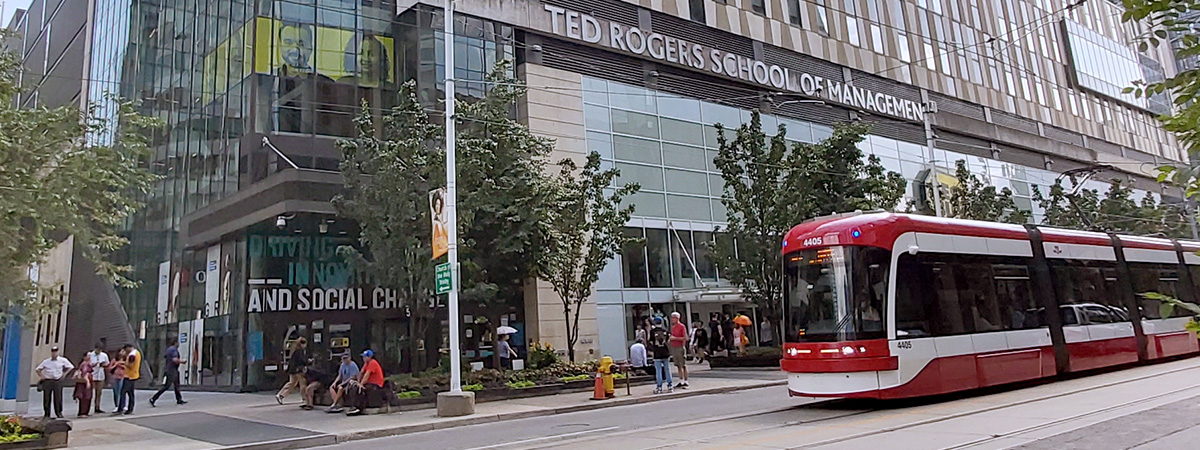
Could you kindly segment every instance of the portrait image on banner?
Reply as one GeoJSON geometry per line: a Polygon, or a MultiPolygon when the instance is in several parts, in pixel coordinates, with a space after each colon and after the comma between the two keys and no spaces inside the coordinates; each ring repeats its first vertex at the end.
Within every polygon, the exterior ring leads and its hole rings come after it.
{"type": "Polygon", "coordinates": [[[299,76],[315,73],[321,78],[363,87],[395,87],[394,58],[394,38],[367,30],[349,30],[305,23],[287,22],[259,16],[256,23],[254,72],[287,76],[299,76]]]}
{"type": "Polygon", "coordinates": [[[204,317],[213,317],[219,314],[220,286],[220,273],[219,266],[221,254],[221,245],[215,245],[208,248],[206,254],[206,261],[204,271],[205,275],[204,280],[205,304],[204,317]]]}
{"type": "Polygon", "coordinates": [[[445,199],[446,191],[443,187],[430,191],[429,198],[431,214],[432,228],[432,258],[437,259],[448,252],[448,236],[447,219],[445,213],[445,199]]]}
{"type": "Polygon", "coordinates": [[[160,325],[169,323],[170,284],[171,268],[171,261],[162,261],[159,266],[157,282],[157,297],[156,322],[160,325]]]}

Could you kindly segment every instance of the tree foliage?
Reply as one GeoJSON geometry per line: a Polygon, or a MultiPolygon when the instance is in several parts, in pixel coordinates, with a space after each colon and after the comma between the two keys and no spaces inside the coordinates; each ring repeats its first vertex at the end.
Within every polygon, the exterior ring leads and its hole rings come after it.
{"type": "Polygon", "coordinates": [[[365,103],[356,121],[357,136],[337,142],[343,154],[340,168],[346,188],[333,202],[339,216],[354,220],[359,226],[358,246],[338,249],[353,262],[384,285],[396,290],[414,317],[409,338],[410,351],[416,355],[417,344],[434,313],[434,265],[431,240],[432,225],[428,203],[430,191],[445,185],[445,154],[436,143],[443,139],[443,127],[432,122],[415,95],[415,84],[410,81],[400,87],[398,105],[377,120],[365,103]]]}
{"type": "Polygon", "coordinates": [[[117,114],[109,119],[99,116],[94,105],[85,112],[74,106],[20,108],[16,106],[22,89],[18,82],[22,68],[19,55],[3,51],[0,55],[0,225],[0,320],[14,313],[31,317],[54,305],[38,294],[28,277],[29,267],[40,262],[67,236],[73,236],[75,245],[85,257],[96,264],[98,274],[123,287],[137,285],[125,276],[132,268],[110,262],[108,256],[129,243],[120,231],[130,215],[139,208],[157,178],[149,169],[148,134],[161,125],[159,121],[139,114],[132,103],[114,99],[117,114]]]}
{"type": "Polygon", "coordinates": [[[582,306],[591,296],[593,287],[607,263],[621,250],[622,246],[635,240],[624,235],[622,229],[630,219],[634,209],[633,205],[621,206],[622,200],[640,189],[639,184],[631,183],[610,191],[605,191],[619,175],[618,168],[602,169],[600,154],[593,152],[588,155],[585,165],[580,169],[572,159],[564,159],[559,164],[561,169],[554,186],[553,209],[550,220],[550,233],[541,268],[542,277],[550,283],[563,304],[563,316],[566,327],[567,352],[570,360],[575,362],[575,346],[579,338],[579,323],[582,306]]]}
{"type": "MultiPolygon", "coordinates": [[[[464,308],[487,320],[494,331],[500,317],[523,302],[525,284],[535,276],[550,234],[549,209],[553,207],[554,193],[551,177],[543,171],[554,141],[537,136],[511,116],[512,108],[525,89],[512,77],[509,63],[500,62],[488,77],[490,89],[483,99],[456,99],[457,222],[460,275],[459,296],[464,308]]],[[[443,128],[432,123],[413,95],[413,86],[404,85],[400,105],[386,116],[383,130],[373,127],[365,112],[359,120],[359,136],[341,142],[344,159],[341,170],[347,175],[347,193],[338,199],[339,211],[358,220],[363,229],[361,261],[389,283],[393,283],[412,294],[410,307],[422,303],[433,288],[434,261],[429,261],[431,228],[428,207],[428,190],[445,185],[443,128]]]]}
{"type": "Polygon", "coordinates": [[[1012,191],[1007,187],[999,189],[989,183],[985,183],[975,174],[969,170],[964,160],[955,161],[956,184],[948,188],[944,200],[946,217],[1006,223],[1023,224],[1028,222],[1031,212],[1021,209],[1016,205],[1012,191]]]}
{"type": "Polygon", "coordinates": [[[1044,211],[1042,224],[1063,228],[1102,232],[1110,232],[1135,235],[1160,235],[1173,238],[1183,238],[1191,235],[1186,212],[1181,205],[1155,201],[1154,197],[1148,194],[1135,202],[1133,189],[1121,180],[1113,179],[1103,197],[1094,189],[1081,189],[1070,199],[1061,179],[1052,184],[1048,197],[1035,187],[1034,199],[1044,211]]]}
{"type": "Polygon", "coordinates": [[[459,196],[458,225],[460,232],[461,298],[465,305],[476,305],[478,314],[488,318],[493,330],[499,323],[499,317],[523,302],[525,285],[537,275],[550,234],[550,209],[555,207],[552,176],[546,172],[546,163],[554,144],[554,140],[535,135],[511,113],[516,102],[525,92],[523,85],[511,75],[509,62],[502,62],[487,76],[490,88],[482,100],[458,101],[457,134],[459,196]]]}
{"type": "Polygon", "coordinates": [[[743,124],[730,135],[722,124],[717,124],[719,151],[715,161],[724,182],[722,202],[728,211],[728,226],[721,231],[733,239],[718,239],[714,247],[714,258],[723,277],[743,289],[743,296],[756,304],[761,315],[777,325],[782,315],[783,285],[781,242],[788,230],[799,223],[818,216],[857,210],[893,209],[903,195],[906,181],[898,174],[886,171],[876,156],[867,158],[858,147],[869,131],[865,124],[849,124],[838,126],[832,136],[816,144],[788,144],[785,127],[781,124],[776,135],[769,137],[762,131],[760,115],[756,112],[749,123],[743,124]]]}
{"type": "MultiPolygon", "coordinates": [[[[1139,50],[1143,52],[1163,44],[1173,45],[1176,59],[1182,59],[1200,56],[1200,36],[1196,31],[1195,15],[1200,12],[1200,0],[1122,0],[1125,10],[1122,16],[1124,22],[1139,22],[1148,25],[1140,28],[1146,30],[1139,38],[1139,50]]],[[[1188,153],[1194,155],[1200,152],[1200,102],[1195,101],[1200,99],[1200,69],[1193,68],[1178,73],[1172,77],[1160,82],[1150,83],[1139,81],[1124,91],[1146,97],[1165,93],[1170,95],[1174,104],[1174,112],[1159,118],[1166,130],[1175,134],[1188,153]]]]}

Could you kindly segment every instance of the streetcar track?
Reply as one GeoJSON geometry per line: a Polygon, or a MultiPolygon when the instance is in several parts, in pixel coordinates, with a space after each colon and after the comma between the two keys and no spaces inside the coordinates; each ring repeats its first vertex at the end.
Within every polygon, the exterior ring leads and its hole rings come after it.
{"type": "MultiPolygon", "coordinates": [[[[907,423],[806,444],[788,448],[792,450],[817,447],[898,431],[912,427],[938,423],[1010,408],[1122,385],[1188,371],[1200,370],[1200,364],[1075,389],[1068,391],[1040,396],[1002,405],[996,405],[907,423]]],[[[705,424],[729,420],[780,414],[800,410],[828,410],[831,405],[847,403],[849,399],[830,399],[791,407],[702,419],[658,426],[628,429],[598,437],[589,436],[576,439],[569,439],[534,447],[524,447],[531,449],[542,449],[617,437],[705,424]]],[[[645,450],[666,448],[696,443],[715,443],[727,438],[742,437],[763,431],[802,425],[810,425],[890,410],[886,407],[879,407],[805,420],[795,420],[752,428],[741,428],[736,431],[690,440],[672,442],[652,447],[645,447],[645,450]]],[[[1057,424],[1117,409],[1141,402],[1176,394],[1187,390],[1200,388],[1200,383],[1168,392],[1110,407],[1069,418],[1055,420],[1049,423],[985,438],[943,450],[963,449],[979,445],[1016,434],[1026,433],[1057,424]]],[[[871,422],[896,416],[892,414],[866,420],[871,422]]],[[[1016,392],[1012,390],[988,394],[989,395],[1016,392]]],[[[1056,383],[1048,383],[1040,386],[1049,386],[1056,383]]],[[[752,443],[742,440],[741,444],[752,443]]]]}
{"type": "MultiPolygon", "coordinates": [[[[1037,397],[1006,404],[993,406],[922,420],[907,423],[841,437],[806,444],[796,447],[789,447],[788,450],[811,448],[894,432],[909,428],[942,422],[1039,402],[1121,385],[1191,370],[1200,370],[1200,366],[1195,365],[1186,367],[1107,383],[1044,396],[1037,397]]],[[[1193,385],[1182,389],[1183,390],[1200,387],[1200,385],[1193,385]]]]}
{"type": "MultiPolygon", "coordinates": [[[[1115,405],[1092,411],[1054,420],[1041,424],[1035,425],[1012,431],[993,435],[973,441],[949,447],[945,447],[940,450],[949,450],[964,449],[981,445],[1001,439],[1016,436],[1084,418],[1120,409],[1136,404],[1169,396],[1185,391],[1200,388],[1200,384],[1187,387],[1115,405]]],[[[1200,396],[1200,392],[1195,395],[1177,399],[1181,401],[1200,396]]]]}

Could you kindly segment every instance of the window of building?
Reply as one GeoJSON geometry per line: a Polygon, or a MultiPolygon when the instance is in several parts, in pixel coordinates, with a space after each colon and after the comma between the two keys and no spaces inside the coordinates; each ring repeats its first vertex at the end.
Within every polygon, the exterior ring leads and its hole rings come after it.
{"type": "Polygon", "coordinates": [[[911,62],[911,57],[908,40],[907,34],[903,33],[897,33],[897,51],[898,56],[902,61],[907,62],[911,62]]]}
{"type": "Polygon", "coordinates": [[[706,23],[705,0],[689,0],[689,5],[690,19],[699,23],[706,23]]]}
{"type": "Polygon", "coordinates": [[[886,54],[886,48],[883,36],[882,29],[879,25],[872,23],[870,27],[872,43],[872,49],[877,53],[886,54]]]}
{"type": "Polygon", "coordinates": [[[668,232],[663,229],[645,229],[645,235],[649,288],[672,288],[670,254],[668,232]]]}
{"type": "Polygon", "coordinates": [[[765,0],[752,0],[750,1],[753,12],[762,15],[766,15],[765,0]]]}
{"type": "Polygon", "coordinates": [[[849,42],[855,46],[861,46],[861,42],[859,34],[858,23],[856,18],[848,15],[846,18],[846,23],[849,42]]]}
{"type": "Polygon", "coordinates": [[[829,29],[827,13],[827,9],[823,3],[819,3],[816,7],[816,12],[818,21],[817,25],[817,29],[821,34],[828,35],[829,33],[829,29]]]}
{"type": "Polygon", "coordinates": [[[788,0],[788,12],[789,22],[793,25],[798,26],[802,26],[802,7],[801,0],[788,0]]]}

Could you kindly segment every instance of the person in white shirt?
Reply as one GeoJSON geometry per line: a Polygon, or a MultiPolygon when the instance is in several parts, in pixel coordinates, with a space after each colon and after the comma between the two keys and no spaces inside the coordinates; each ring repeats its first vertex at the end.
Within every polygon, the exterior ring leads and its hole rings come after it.
{"type": "Polygon", "coordinates": [[[63,419],[62,411],[63,407],[62,396],[62,382],[66,374],[75,368],[73,364],[64,357],[59,356],[59,349],[56,345],[51,348],[51,356],[37,365],[36,372],[40,379],[39,385],[43,395],[44,418],[50,418],[52,400],[56,419],[63,419]]]}
{"type": "Polygon", "coordinates": [[[105,412],[101,409],[101,397],[105,388],[106,372],[109,367],[111,362],[109,357],[103,350],[104,346],[102,342],[97,342],[92,352],[88,354],[93,367],[92,382],[93,395],[95,406],[95,412],[98,414],[105,412]]]}
{"type": "Polygon", "coordinates": [[[649,373],[646,348],[642,339],[638,339],[629,349],[630,357],[630,364],[633,372],[649,373]]]}

